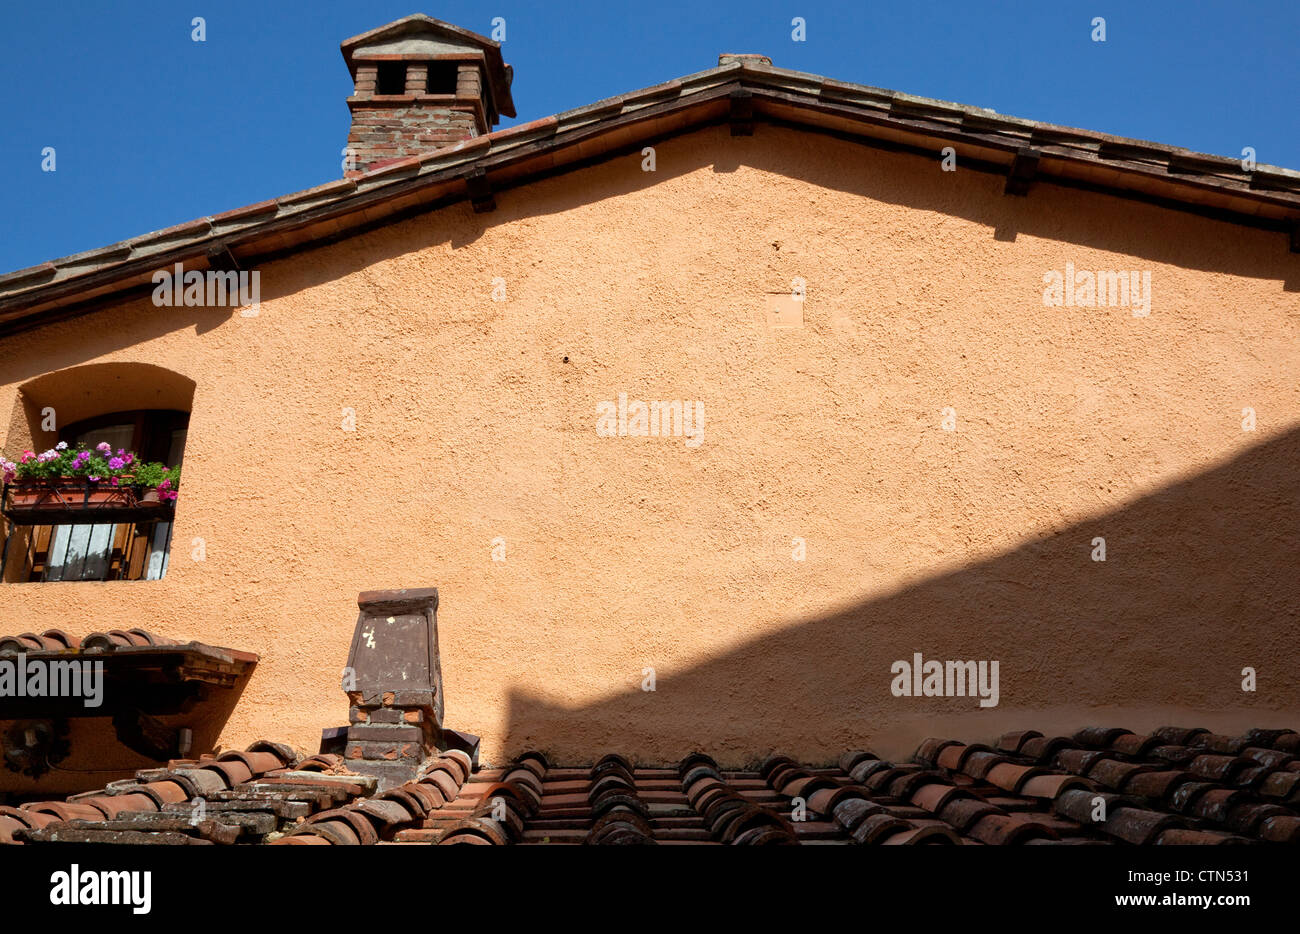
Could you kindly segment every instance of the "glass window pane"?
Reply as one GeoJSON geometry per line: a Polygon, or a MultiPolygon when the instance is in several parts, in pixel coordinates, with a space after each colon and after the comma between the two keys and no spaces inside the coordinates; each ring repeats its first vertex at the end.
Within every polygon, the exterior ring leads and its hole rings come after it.
{"type": "Polygon", "coordinates": [[[56,525],[51,539],[46,577],[50,580],[103,580],[107,575],[116,526],[111,524],[56,525]]]}
{"type": "Polygon", "coordinates": [[[83,443],[92,448],[103,442],[107,442],[115,453],[119,448],[130,449],[133,442],[135,428],[133,423],[106,426],[79,433],[74,439],[77,444],[83,443]]]}
{"type": "Polygon", "coordinates": [[[167,466],[172,467],[180,466],[182,462],[184,447],[187,433],[187,429],[176,429],[171,434],[170,446],[166,460],[167,466]]]}
{"type": "Polygon", "coordinates": [[[168,522],[158,522],[155,526],[149,542],[149,552],[145,580],[159,580],[165,575],[168,563],[169,538],[172,524],[168,522]]]}

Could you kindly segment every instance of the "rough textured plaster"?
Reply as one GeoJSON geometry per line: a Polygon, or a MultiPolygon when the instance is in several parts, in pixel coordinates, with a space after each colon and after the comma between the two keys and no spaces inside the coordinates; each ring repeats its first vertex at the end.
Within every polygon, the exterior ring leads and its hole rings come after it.
{"type": "MultiPolygon", "coordinates": [[[[813,758],[864,744],[895,756],[948,727],[973,740],[1017,726],[1114,720],[1136,728],[1164,718],[1230,728],[1294,721],[1300,694],[1294,659],[1297,577],[1239,584],[1215,578],[1221,629],[1184,631],[1181,618],[1207,595],[1171,593],[1156,618],[1131,618],[1130,599],[1147,585],[1117,519],[1105,566],[1089,561],[1090,539],[1131,504],[1284,436],[1300,422],[1297,262],[1280,236],[1043,184],[1022,199],[1003,196],[1001,179],[763,126],[751,140],[710,129],[660,144],[654,175],[634,155],[498,196],[498,211],[476,216],[462,204],[263,267],[261,315],[152,307],[147,298],[0,342],[0,411],[12,409],[19,385],[46,372],[89,362],[146,362],[197,382],[171,568],[163,582],[3,585],[5,631],[59,625],[76,633],[131,625],[257,652],[263,658],[219,739],[228,746],[267,736],[315,749],[321,728],[347,722],[339,681],[361,589],[438,585],[447,724],[483,735],[488,759],[533,743],[570,758],[617,748],[650,759],[675,759],[694,744],[734,763],[773,748],[813,758]],[[1025,549],[1066,530],[1053,567],[1076,587],[1090,575],[1131,575],[1085,614],[1054,604],[1039,618],[993,619],[991,589],[1049,597],[1059,582],[1032,578],[949,588],[933,611],[872,626],[870,607],[942,575],[1025,549]],[[891,697],[889,663],[916,650],[931,658],[1001,659],[1001,705],[891,697]],[[1154,299],[1148,319],[1121,309],[1044,308],[1042,274],[1070,261],[1079,269],[1151,269],[1154,299]],[[703,400],[708,421],[699,449],[672,438],[597,438],[594,407],[623,390],[632,398],[703,400]],[[762,322],[767,294],[785,292],[796,275],[808,282],[802,328],[769,330],[762,322]],[[819,642],[816,622],[856,606],[865,622],[819,642]],[[1260,666],[1261,692],[1238,690],[1244,664],[1260,666]],[[1258,431],[1241,431],[1242,407],[1258,410],[1258,431]],[[645,667],[657,669],[659,691],[640,693],[645,667]],[[939,430],[943,407],[957,410],[957,431],[939,430]],[[356,409],[356,432],[341,431],[343,407],[356,409]],[[791,561],[792,538],[806,540],[807,560],[791,561]],[[505,279],[508,301],[491,301],[494,277],[505,279]],[[206,541],[206,562],[189,559],[194,537],[206,541]],[[507,561],[490,560],[495,537],[505,538],[507,561]]],[[[1270,548],[1295,551],[1293,488],[1240,505],[1270,548]]],[[[1188,582],[1213,571],[1214,549],[1192,542],[1188,582]]],[[[1175,565],[1189,553],[1172,540],[1164,557],[1175,565]]]]}

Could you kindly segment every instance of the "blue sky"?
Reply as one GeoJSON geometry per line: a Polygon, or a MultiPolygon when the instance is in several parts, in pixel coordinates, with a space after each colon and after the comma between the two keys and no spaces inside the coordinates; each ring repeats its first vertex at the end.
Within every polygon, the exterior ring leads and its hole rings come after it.
{"type": "Polygon", "coordinates": [[[301,4],[240,0],[9,3],[0,30],[0,79],[5,90],[0,168],[8,182],[0,190],[0,271],[9,271],[336,179],[350,119],[344,102],[351,84],[337,46],[343,39],[417,11],[487,34],[494,16],[506,18],[505,59],[515,66],[514,97],[521,122],[714,66],[720,51],[765,53],[779,66],[993,109],[1001,113],[1153,140],[1238,158],[1244,146],[1254,146],[1259,161],[1300,169],[1297,91],[1300,87],[1300,3],[1290,0],[1249,3],[1146,0],[1123,3],[1065,0],[987,3],[909,0],[903,3],[724,0],[720,2],[445,2],[421,8],[409,0],[317,0],[301,4]],[[192,17],[206,20],[206,42],[191,41],[192,17]],[[791,19],[806,20],[806,42],[791,41],[791,19]],[[1091,21],[1106,18],[1106,42],[1093,42],[1091,21]],[[56,150],[56,172],[41,171],[43,148],[56,150]]]}

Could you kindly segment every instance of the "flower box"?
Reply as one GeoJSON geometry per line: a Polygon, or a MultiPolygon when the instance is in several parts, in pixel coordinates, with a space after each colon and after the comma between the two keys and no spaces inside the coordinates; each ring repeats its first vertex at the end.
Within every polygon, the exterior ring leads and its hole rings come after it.
{"type": "Polygon", "coordinates": [[[90,449],[83,445],[73,448],[62,442],[39,455],[27,450],[17,463],[0,457],[0,468],[5,482],[0,510],[15,525],[46,525],[112,522],[133,522],[170,518],[174,510],[180,468],[140,461],[135,454],[119,448],[115,454],[108,443],[101,443],[90,449]]]}
{"type": "Polygon", "coordinates": [[[173,510],[171,501],[160,501],[154,491],[136,488],[118,481],[117,487],[105,481],[91,482],[82,477],[12,481],[4,486],[3,514],[16,524],[25,525],[139,521],[169,518],[173,510]]]}

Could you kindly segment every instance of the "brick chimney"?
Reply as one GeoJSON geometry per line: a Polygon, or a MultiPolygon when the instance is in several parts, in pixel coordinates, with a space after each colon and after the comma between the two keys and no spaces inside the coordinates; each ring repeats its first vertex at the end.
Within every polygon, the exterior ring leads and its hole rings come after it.
{"type": "Polygon", "coordinates": [[[353,119],[348,140],[349,167],[344,176],[353,177],[397,159],[423,154],[491,131],[501,116],[516,116],[510,90],[513,73],[511,67],[503,62],[498,42],[419,13],[343,41],[341,50],[354,82],[354,93],[347,101],[353,119]]]}

